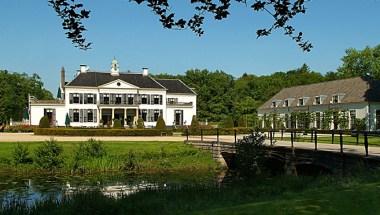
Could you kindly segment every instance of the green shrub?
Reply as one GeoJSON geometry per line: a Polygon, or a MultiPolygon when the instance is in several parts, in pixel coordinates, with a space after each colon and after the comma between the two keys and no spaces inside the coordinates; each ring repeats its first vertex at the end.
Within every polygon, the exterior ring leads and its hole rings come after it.
{"type": "Polygon", "coordinates": [[[128,171],[137,171],[139,168],[140,167],[137,161],[135,153],[133,151],[129,151],[126,159],[122,168],[123,170],[128,171]]]}
{"type": "Polygon", "coordinates": [[[159,117],[156,124],[156,129],[161,129],[162,130],[166,129],[166,125],[164,120],[162,116],[159,116],[159,117]]]}
{"type": "Polygon", "coordinates": [[[366,129],[366,120],[364,119],[355,119],[354,128],[356,130],[361,131],[365,131],[366,129]]]}
{"type": "Polygon", "coordinates": [[[38,126],[22,125],[18,125],[14,126],[9,126],[5,127],[4,132],[17,133],[27,133],[35,131],[33,130],[38,126]]]}
{"type": "Polygon", "coordinates": [[[50,128],[50,122],[48,117],[47,116],[43,116],[40,120],[39,124],[39,128],[50,128]]]}
{"type": "Polygon", "coordinates": [[[88,157],[97,158],[102,157],[106,155],[106,150],[102,141],[96,140],[92,138],[90,138],[84,145],[84,151],[86,156],[88,157]]]}
{"type": "Polygon", "coordinates": [[[12,153],[13,161],[15,165],[21,164],[32,163],[32,159],[31,159],[28,147],[24,144],[17,143],[17,144],[14,148],[12,153]]]}
{"type": "Polygon", "coordinates": [[[117,119],[114,120],[113,128],[118,129],[122,128],[121,120],[117,119]]]}
{"type": "Polygon", "coordinates": [[[144,121],[140,116],[137,121],[137,128],[140,129],[144,129],[145,128],[144,121]]]}
{"type": "Polygon", "coordinates": [[[173,134],[172,130],[162,129],[117,129],[95,128],[42,128],[38,128],[34,130],[34,134],[37,135],[60,136],[160,136],[164,131],[169,137],[173,134]]]}
{"type": "Polygon", "coordinates": [[[193,115],[190,127],[190,130],[195,131],[200,128],[200,125],[198,121],[196,116],[194,115],[193,115]]]}
{"type": "Polygon", "coordinates": [[[233,117],[228,116],[224,119],[223,124],[223,128],[233,128],[234,126],[234,122],[232,118],[233,117]]]}
{"type": "Polygon", "coordinates": [[[37,165],[41,168],[45,169],[52,170],[62,167],[63,163],[63,160],[61,155],[63,151],[63,149],[52,137],[49,141],[45,141],[42,145],[37,148],[35,152],[35,161],[37,165]]]}

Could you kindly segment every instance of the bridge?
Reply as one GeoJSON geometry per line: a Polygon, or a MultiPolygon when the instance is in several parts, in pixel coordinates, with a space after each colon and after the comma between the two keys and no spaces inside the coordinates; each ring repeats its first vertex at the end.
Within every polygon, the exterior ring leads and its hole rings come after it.
{"type": "MultiPolygon", "coordinates": [[[[344,145],[344,138],[349,137],[349,134],[337,133],[327,133],[323,135],[327,136],[332,135],[332,140],[338,140],[339,144],[323,143],[318,143],[314,133],[310,138],[310,142],[297,142],[294,134],[287,133],[285,136],[291,139],[286,141],[283,133],[281,138],[273,138],[274,134],[267,134],[267,139],[265,140],[266,162],[269,167],[276,172],[293,175],[302,174],[310,175],[316,173],[330,173],[335,174],[348,173],[356,170],[365,168],[370,169],[380,169],[380,147],[372,146],[368,146],[368,134],[363,134],[364,143],[356,145],[344,145]]],[[[186,137],[185,143],[191,144],[195,147],[210,151],[213,155],[214,159],[218,160],[223,165],[233,170],[236,166],[236,152],[235,143],[244,136],[244,134],[236,135],[225,136],[190,136],[186,137]]]]}

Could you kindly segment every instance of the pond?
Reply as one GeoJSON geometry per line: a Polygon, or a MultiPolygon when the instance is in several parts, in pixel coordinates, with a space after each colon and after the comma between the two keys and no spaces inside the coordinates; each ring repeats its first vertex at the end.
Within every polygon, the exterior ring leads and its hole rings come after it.
{"type": "Polygon", "coordinates": [[[65,197],[69,197],[74,194],[92,192],[98,192],[105,196],[116,199],[121,197],[135,194],[141,191],[152,190],[164,190],[177,189],[184,186],[214,186],[222,183],[226,172],[214,173],[200,173],[194,172],[182,173],[148,174],[126,174],[116,173],[112,174],[84,175],[75,176],[69,175],[62,175],[58,176],[52,175],[31,175],[25,176],[18,174],[0,171],[0,202],[7,204],[15,200],[20,200],[32,206],[35,202],[54,199],[59,200],[65,197]]]}

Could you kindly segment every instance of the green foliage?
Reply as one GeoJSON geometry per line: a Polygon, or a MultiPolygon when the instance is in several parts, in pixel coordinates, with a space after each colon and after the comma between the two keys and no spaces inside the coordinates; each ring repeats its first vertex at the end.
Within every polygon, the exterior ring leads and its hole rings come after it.
{"type": "Polygon", "coordinates": [[[365,118],[363,119],[355,119],[354,128],[356,130],[361,131],[365,131],[367,126],[366,125],[366,120],[365,118]]]}
{"type": "Polygon", "coordinates": [[[71,122],[70,118],[68,113],[66,114],[65,123],[66,127],[69,127],[71,122]]]}
{"type": "Polygon", "coordinates": [[[48,141],[46,141],[40,146],[35,150],[35,161],[38,167],[49,170],[54,170],[62,167],[63,163],[63,159],[61,155],[63,151],[63,148],[52,138],[48,141]]]}
{"type": "Polygon", "coordinates": [[[195,130],[199,128],[200,126],[198,119],[197,119],[196,115],[193,115],[192,120],[190,127],[191,130],[195,130]]]}
{"type": "Polygon", "coordinates": [[[52,99],[53,97],[50,92],[43,88],[43,84],[40,77],[36,74],[30,75],[23,73],[12,73],[5,70],[0,70],[0,122],[9,122],[10,118],[16,121],[22,120],[24,110],[28,105],[28,94],[34,96],[38,99],[52,99]]]}
{"type": "Polygon", "coordinates": [[[341,111],[338,116],[339,118],[338,120],[339,128],[344,130],[348,129],[349,125],[349,119],[348,112],[346,111],[341,111]]]}
{"type": "Polygon", "coordinates": [[[330,130],[331,128],[331,124],[333,117],[333,112],[329,110],[328,110],[324,112],[323,111],[322,122],[322,129],[326,130],[330,130]]]}
{"type": "Polygon", "coordinates": [[[242,139],[237,142],[236,147],[236,160],[237,168],[240,174],[244,176],[250,176],[260,174],[262,170],[266,152],[265,153],[265,149],[264,142],[265,138],[262,134],[258,133],[253,133],[252,135],[246,136],[242,139]]]}
{"type": "Polygon", "coordinates": [[[83,163],[85,161],[91,159],[101,158],[105,156],[107,153],[103,143],[92,138],[91,137],[88,141],[79,143],[74,150],[74,154],[71,166],[72,166],[72,170],[75,171],[79,170],[82,172],[86,171],[85,170],[83,163]]]}
{"type": "Polygon", "coordinates": [[[122,168],[122,169],[129,172],[133,171],[137,171],[140,168],[137,160],[136,155],[134,151],[129,151],[127,155],[125,162],[124,160],[124,164],[122,168]]]}
{"type": "Polygon", "coordinates": [[[50,128],[50,122],[48,117],[47,116],[43,116],[40,120],[39,124],[39,128],[50,128]]]}
{"type": "Polygon", "coordinates": [[[30,158],[29,148],[24,144],[17,143],[13,150],[12,155],[14,164],[16,165],[21,164],[31,163],[32,161],[31,156],[30,158]]]}
{"type": "Polygon", "coordinates": [[[121,120],[117,119],[115,119],[114,122],[113,127],[114,129],[118,129],[122,128],[121,120]]]}
{"type": "Polygon", "coordinates": [[[166,125],[164,120],[162,116],[160,115],[156,123],[156,127],[155,128],[159,130],[164,130],[166,129],[166,125]]]}
{"type": "Polygon", "coordinates": [[[34,135],[63,136],[161,136],[161,133],[164,132],[169,136],[173,135],[172,134],[172,130],[162,129],[108,129],[100,128],[98,129],[90,128],[45,128],[47,129],[39,128],[34,130],[34,135]]]}
{"type": "Polygon", "coordinates": [[[339,77],[344,78],[360,76],[364,76],[368,73],[371,76],[377,79],[380,79],[380,45],[373,47],[366,47],[362,50],[359,50],[352,48],[346,50],[346,55],[342,59],[343,63],[338,69],[337,73],[339,77]]]}
{"type": "Polygon", "coordinates": [[[36,127],[37,129],[37,126],[23,125],[17,125],[15,126],[9,126],[5,127],[4,132],[17,133],[15,132],[20,133],[28,133],[33,132],[36,127]]]}
{"type": "Polygon", "coordinates": [[[145,128],[144,121],[140,116],[137,121],[137,128],[140,129],[144,129],[145,128]]]}
{"type": "Polygon", "coordinates": [[[231,116],[227,116],[223,121],[222,127],[225,128],[233,128],[234,126],[234,122],[231,116]]]}
{"type": "Polygon", "coordinates": [[[248,123],[246,119],[246,116],[240,116],[238,122],[238,127],[247,127],[247,123],[248,123]]]}

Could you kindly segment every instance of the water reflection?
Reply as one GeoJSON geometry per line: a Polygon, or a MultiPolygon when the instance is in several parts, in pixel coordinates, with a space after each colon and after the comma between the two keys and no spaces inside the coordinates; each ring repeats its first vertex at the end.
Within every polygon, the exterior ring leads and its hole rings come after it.
{"type": "Polygon", "coordinates": [[[15,174],[0,172],[0,203],[5,204],[15,200],[20,200],[24,201],[29,205],[33,204],[37,201],[49,199],[61,200],[64,197],[69,197],[75,193],[82,192],[99,191],[104,195],[113,198],[119,198],[128,195],[132,195],[138,192],[146,190],[155,190],[177,188],[183,186],[214,185],[223,181],[225,173],[214,174],[208,173],[194,173],[143,175],[109,174],[103,175],[81,176],[60,176],[44,175],[26,176],[15,174]]]}

